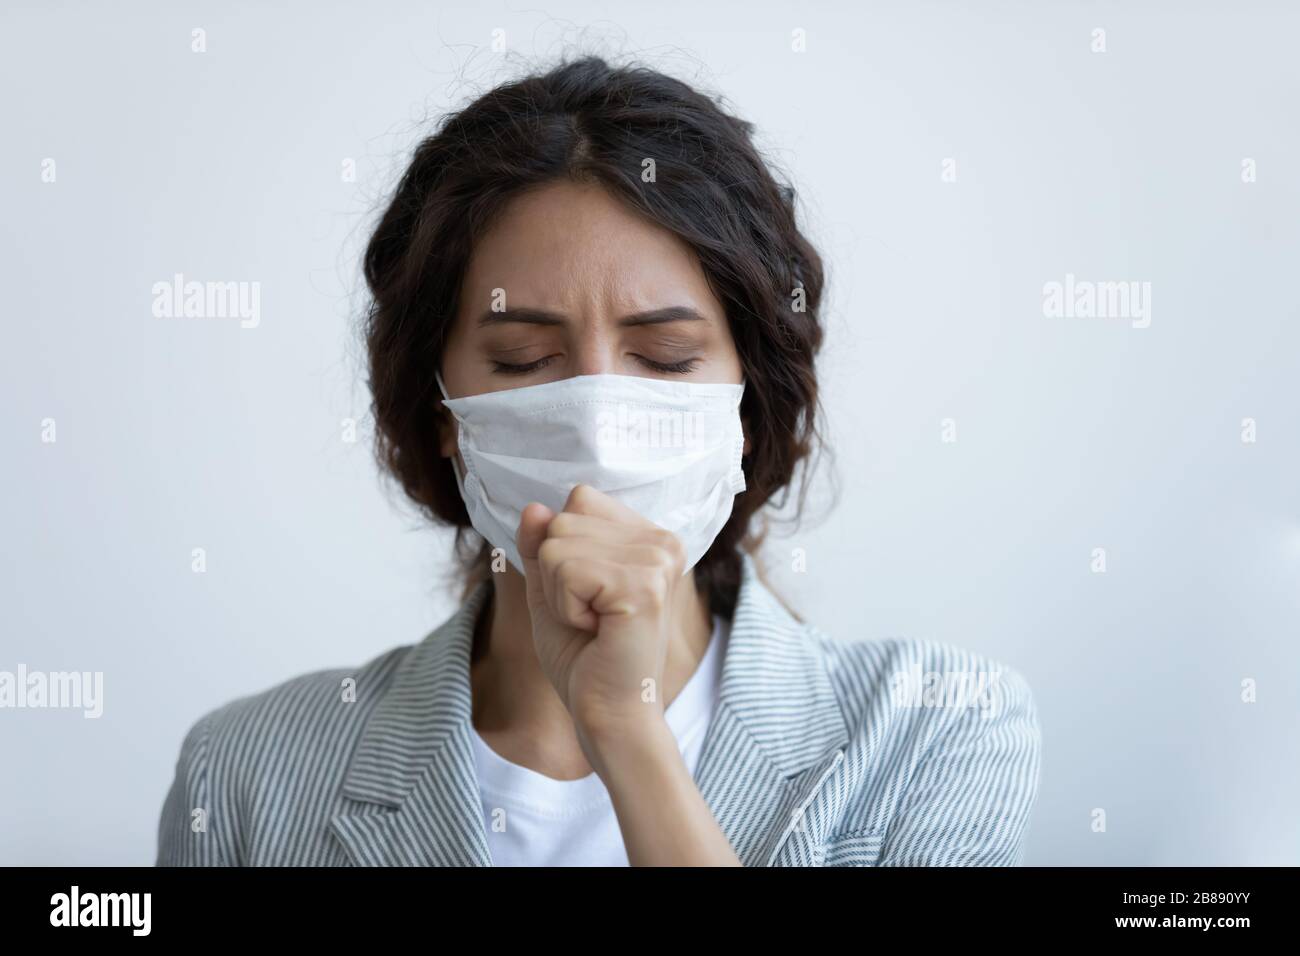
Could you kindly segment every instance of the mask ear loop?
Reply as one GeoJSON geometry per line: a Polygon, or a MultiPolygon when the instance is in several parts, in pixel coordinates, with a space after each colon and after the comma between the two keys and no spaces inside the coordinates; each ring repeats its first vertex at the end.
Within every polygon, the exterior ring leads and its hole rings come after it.
{"type": "MultiPolygon", "coordinates": [[[[467,474],[460,461],[459,438],[457,442],[458,448],[457,453],[450,456],[452,467],[463,496],[463,483],[467,474]]],[[[444,401],[450,400],[439,370],[435,369],[435,378],[441,394],[444,401]]],[[[448,409],[444,409],[445,413],[450,414],[454,421],[455,415],[448,409]]],[[[459,424],[457,430],[459,436],[459,424]]]]}
{"type": "MultiPolygon", "coordinates": [[[[744,450],[746,438],[742,418],[737,450],[734,463],[732,482],[733,491],[738,494],[746,490],[745,466],[750,457],[744,450]]],[[[737,399],[736,414],[740,419],[740,409],[748,383],[747,378],[742,371],[740,386],[737,399]]]]}

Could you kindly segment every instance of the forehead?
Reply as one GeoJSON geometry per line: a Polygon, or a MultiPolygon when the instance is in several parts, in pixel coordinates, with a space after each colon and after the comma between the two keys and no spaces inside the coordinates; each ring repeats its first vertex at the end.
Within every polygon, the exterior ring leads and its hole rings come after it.
{"type": "Polygon", "coordinates": [[[476,244],[463,282],[462,309],[474,313],[488,305],[495,289],[505,289],[507,305],[552,309],[570,314],[617,315],[671,305],[692,305],[708,318],[722,320],[723,310],[713,295],[693,249],[674,234],[641,216],[598,184],[563,181],[546,185],[514,197],[476,244]]]}

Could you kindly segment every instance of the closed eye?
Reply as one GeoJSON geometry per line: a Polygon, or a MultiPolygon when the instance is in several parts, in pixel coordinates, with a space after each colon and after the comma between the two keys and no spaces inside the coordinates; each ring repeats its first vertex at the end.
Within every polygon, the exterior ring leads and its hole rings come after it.
{"type": "Polygon", "coordinates": [[[493,361],[493,371],[500,374],[513,375],[523,375],[542,369],[551,362],[554,356],[546,356],[533,362],[522,364],[516,364],[493,361]]]}
{"type": "Polygon", "coordinates": [[[635,358],[645,366],[657,372],[668,374],[686,374],[692,372],[699,366],[700,358],[692,358],[673,363],[665,363],[656,361],[636,354],[635,358]]]}
{"type": "MultiPolygon", "coordinates": [[[[688,374],[697,368],[701,360],[697,357],[675,362],[661,362],[636,354],[635,359],[647,368],[662,374],[688,374]]],[[[529,363],[509,363],[493,360],[493,372],[506,375],[523,375],[538,371],[550,364],[555,356],[547,356],[529,363]]]]}

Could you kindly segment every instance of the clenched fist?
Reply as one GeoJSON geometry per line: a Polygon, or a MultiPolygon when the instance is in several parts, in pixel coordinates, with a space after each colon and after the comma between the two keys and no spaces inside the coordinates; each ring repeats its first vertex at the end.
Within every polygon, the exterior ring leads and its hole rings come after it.
{"type": "Polygon", "coordinates": [[[693,578],[684,574],[684,550],[675,535],[646,520],[611,497],[583,484],[576,486],[559,514],[536,502],[523,511],[516,541],[524,566],[534,642],[541,666],[571,715],[585,748],[590,737],[637,732],[665,719],[661,690],[669,637],[677,624],[678,588],[693,588],[693,578]]]}

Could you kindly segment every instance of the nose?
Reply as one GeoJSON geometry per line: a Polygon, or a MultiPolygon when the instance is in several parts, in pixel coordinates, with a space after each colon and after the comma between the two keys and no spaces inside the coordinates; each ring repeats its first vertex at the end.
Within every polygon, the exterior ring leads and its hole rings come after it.
{"type": "Polygon", "coordinates": [[[582,336],[576,346],[571,363],[570,376],[616,373],[618,368],[618,347],[614,337],[594,329],[582,336]]]}

